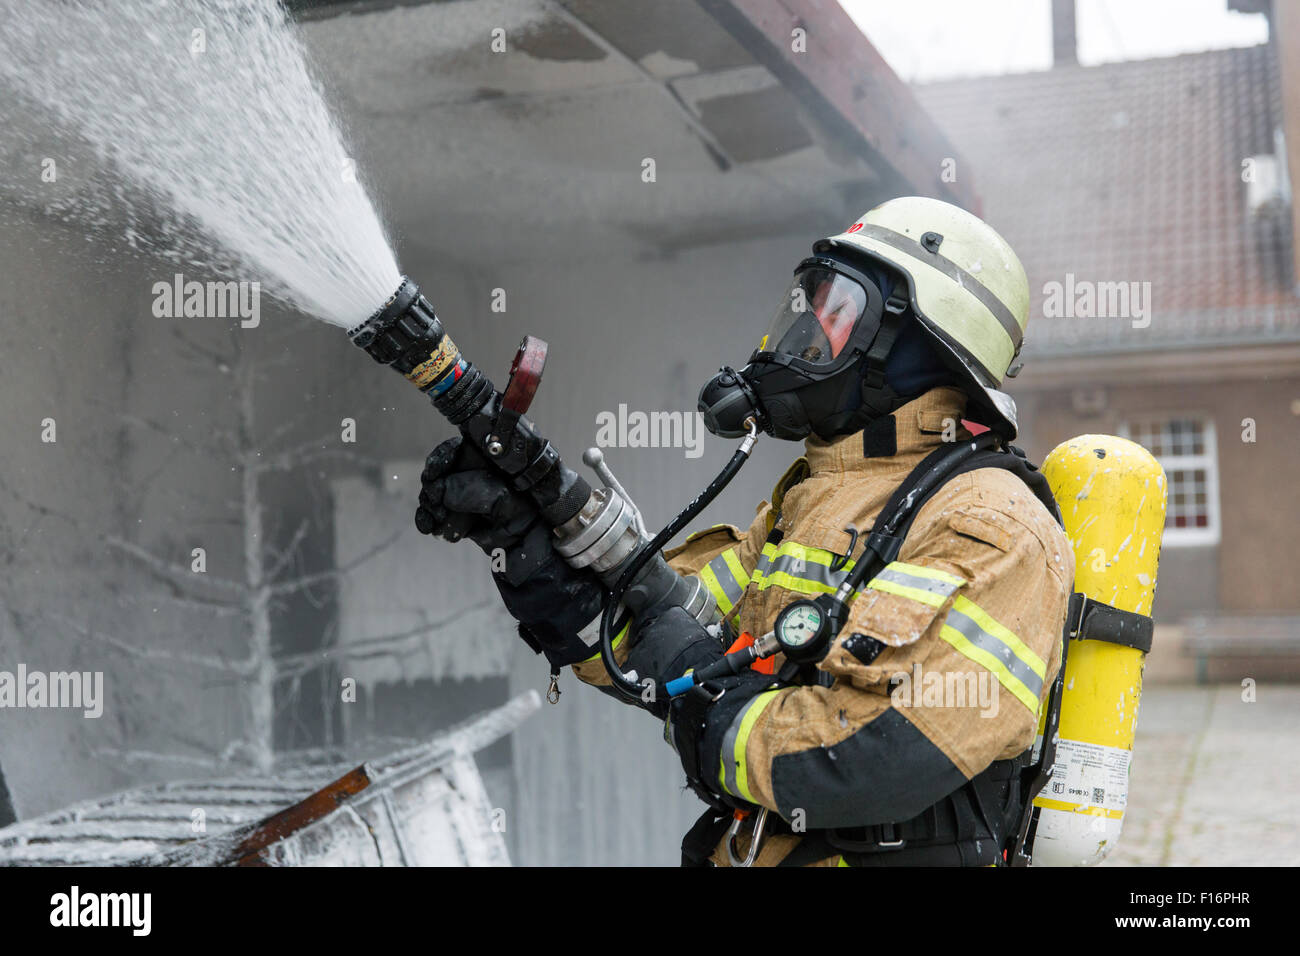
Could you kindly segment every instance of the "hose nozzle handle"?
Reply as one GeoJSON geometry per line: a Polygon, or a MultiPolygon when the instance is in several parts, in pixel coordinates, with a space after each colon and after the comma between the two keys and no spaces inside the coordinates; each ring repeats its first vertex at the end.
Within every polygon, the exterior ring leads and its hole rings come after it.
{"type": "Polygon", "coordinates": [[[524,337],[510,366],[508,383],[502,398],[502,407],[521,416],[525,414],[537,392],[543,374],[548,352],[548,346],[545,340],[529,335],[524,337]]]}

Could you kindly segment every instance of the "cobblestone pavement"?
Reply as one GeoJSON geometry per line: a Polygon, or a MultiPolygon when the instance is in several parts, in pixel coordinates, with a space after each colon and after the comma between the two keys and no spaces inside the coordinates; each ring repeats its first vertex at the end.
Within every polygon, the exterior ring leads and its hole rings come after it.
{"type": "Polygon", "coordinates": [[[1263,683],[1254,688],[1255,700],[1249,703],[1241,686],[1233,684],[1198,686],[1152,684],[1143,690],[1133,763],[1128,808],[1119,845],[1103,865],[1228,866],[1300,865],[1300,685],[1263,683]]]}

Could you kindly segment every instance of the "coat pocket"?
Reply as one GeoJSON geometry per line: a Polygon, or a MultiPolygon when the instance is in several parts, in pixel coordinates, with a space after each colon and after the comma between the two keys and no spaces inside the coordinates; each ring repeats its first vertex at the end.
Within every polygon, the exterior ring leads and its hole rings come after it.
{"type": "Polygon", "coordinates": [[[952,530],[965,537],[981,541],[994,547],[1003,552],[1010,552],[1015,547],[1015,530],[1007,526],[1008,519],[997,512],[986,508],[971,507],[960,510],[950,516],[948,523],[952,530]]]}
{"type": "Polygon", "coordinates": [[[683,544],[663,551],[664,556],[680,574],[695,574],[701,567],[718,554],[744,540],[745,535],[737,526],[726,524],[720,524],[694,533],[688,536],[683,544]]]}
{"type": "Polygon", "coordinates": [[[927,656],[929,642],[921,640],[948,608],[954,595],[968,582],[950,573],[895,561],[879,573],[853,603],[845,625],[820,667],[834,676],[845,678],[856,687],[886,689],[890,676],[900,671],[907,671],[915,661],[927,656]]]}

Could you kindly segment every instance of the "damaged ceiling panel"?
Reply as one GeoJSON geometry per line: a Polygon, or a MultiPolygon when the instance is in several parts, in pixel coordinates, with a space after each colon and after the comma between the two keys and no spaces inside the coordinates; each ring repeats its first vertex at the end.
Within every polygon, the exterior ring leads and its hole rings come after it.
{"type": "Polygon", "coordinates": [[[650,3],[612,3],[607,0],[560,0],[563,6],[607,39],[609,43],[657,77],[666,78],[685,74],[715,72],[752,64],[753,57],[728,34],[693,0],[656,0],[650,3]]]}
{"type": "MultiPolygon", "coordinates": [[[[818,98],[810,104],[801,84],[781,82],[769,67],[788,73],[757,32],[725,27],[716,0],[658,0],[651,4],[598,0],[435,0],[431,2],[302,2],[297,4],[309,42],[356,143],[360,164],[391,204],[386,211],[398,240],[410,235],[446,255],[455,247],[489,240],[502,256],[525,259],[561,248],[577,256],[618,246],[632,254],[662,254],[742,234],[841,228],[852,216],[907,185],[876,149],[864,147],[818,98]],[[483,209],[511,208],[510,222],[485,221],[483,209]]],[[[751,16],[737,4],[730,16],[751,16]]]]}

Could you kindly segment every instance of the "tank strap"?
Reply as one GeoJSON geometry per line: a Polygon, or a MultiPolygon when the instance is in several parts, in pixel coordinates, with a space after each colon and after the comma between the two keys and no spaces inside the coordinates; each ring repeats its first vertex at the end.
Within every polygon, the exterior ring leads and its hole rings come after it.
{"type": "MultiPolygon", "coordinates": [[[[1062,523],[1059,509],[1046,478],[1017,446],[1008,445],[1001,449],[986,448],[976,452],[957,464],[929,494],[909,501],[908,497],[933,461],[928,457],[901,484],[882,513],[906,502],[911,512],[898,527],[898,537],[904,538],[922,505],[950,480],[962,474],[985,468],[998,468],[1015,474],[1045,507],[1057,522],[1062,523]]],[[[934,454],[936,461],[943,456],[934,454]]]]}
{"type": "Polygon", "coordinates": [[[1152,646],[1154,623],[1150,616],[1117,608],[1103,602],[1088,598],[1079,591],[1071,595],[1067,616],[1066,633],[1069,638],[1081,640],[1097,640],[1137,649],[1148,654],[1152,646]]]}

